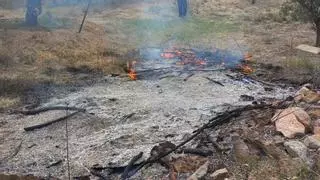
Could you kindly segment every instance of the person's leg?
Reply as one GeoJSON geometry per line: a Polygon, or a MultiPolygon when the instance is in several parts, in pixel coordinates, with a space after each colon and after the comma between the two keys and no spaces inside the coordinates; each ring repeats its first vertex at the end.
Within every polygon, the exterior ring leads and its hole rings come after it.
{"type": "Polygon", "coordinates": [[[187,0],[183,0],[183,16],[186,16],[187,14],[187,0]]]}
{"type": "Polygon", "coordinates": [[[183,0],[178,0],[178,7],[179,13],[179,17],[183,16],[183,8],[182,4],[183,0]]]}

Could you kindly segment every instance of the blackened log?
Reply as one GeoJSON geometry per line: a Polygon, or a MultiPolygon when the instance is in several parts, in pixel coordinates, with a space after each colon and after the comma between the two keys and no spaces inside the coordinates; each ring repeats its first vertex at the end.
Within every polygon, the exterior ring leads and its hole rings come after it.
{"type": "Polygon", "coordinates": [[[46,127],[57,122],[59,122],[63,120],[67,119],[79,113],[79,111],[75,111],[77,112],[74,112],[70,114],[59,118],[54,120],[50,121],[40,124],[24,128],[25,131],[32,131],[36,129],[40,129],[41,128],[46,127]]]}

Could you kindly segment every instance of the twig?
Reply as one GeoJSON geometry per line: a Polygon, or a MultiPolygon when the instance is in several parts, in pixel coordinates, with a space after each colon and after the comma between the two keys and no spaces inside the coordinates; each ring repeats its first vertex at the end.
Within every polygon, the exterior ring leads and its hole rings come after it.
{"type": "Polygon", "coordinates": [[[10,159],[14,157],[18,154],[20,150],[24,139],[22,139],[18,146],[15,148],[13,153],[7,157],[6,157],[0,161],[0,165],[2,161],[3,162],[10,159]]]}
{"type": "Polygon", "coordinates": [[[56,166],[62,163],[62,160],[59,160],[55,162],[50,164],[47,166],[46,167],[46,168],[50,168],[51,167],[56,166]]]}
{"type": "Polygon", "coordinates": [[[186,76],[183,80],[183,81],[187,81],[190,77],[194,76],[194,73],[189,74],[187,77],[186,76]]]}
{"type": "MultiPolygon", "coordinates": [[[[69,180],[71,180],[70,168],[69,157],[69,142],[68,127],[68,120],[67,118],[65,122],[66,138],[66,146],[67,164],[68,176],[69,180]]],[[[68,116],[68,111],[66,111],[66,116],[68,116]]]]}
{"type": "MultiPolygon", "coordinates": [[[[124,171],[127,167],[127,165],[123,166],[112,166],[100,167],[102,166],[94,167],[96,166],[91,167],[92,170],[97,171],[105,170],[109,170],[111,174],[116,173],[123,173],[124,171]]],[[[132,168],[136,168],[141,165],[144,161],[141,162],[137,163],[136,163],[132,165],[132,168]]]]}
{"type": "Polygon", "coordinates": [[[107,180],[107,178],[102,174],[94,170],[90,170],[90,173],[93,175],[98,177],[102,180],[107,180]]]}
{"type": "Polygon", "coordinates": [[[220,82],[215,80],[208,77],[205,77],[206,79],[212,82],[221,86],[223,86],[225,85],[220,82]]]}
{"type": "Polygon", "coordinates": [[[125,115],[121,118],[120,122],[122,122],[128,119],[129,118],[130,118],[136,114],[137,113],[132,113],[125,115]]]}
{"type": "Polygon", "coordinates": [[[169,75],[160,76],[159,78],[160,80],[163,79],[172,77],[176,77],[176,76],[172,74],[167,74],[169,75]]]}
{"type": "Polygon", "coordinates": [[[186,149],[182,149],[176,152],[178,153],[193,154],[203,156],[205,157],[210,156],[213,154],[213,151],[209,150],[193,149],[189,148],[184,148],[186,149]]]}
{"type": "MultiPolygon", "coordinates": [[[[204,125],[200,128],[194,132],[194,134],[187,139],[176,146],[176,147],[165,153],[161,154],[157,157],[147,158],[149,159],[145,161],[133,171],[137,172],[146,165],[155,163],[156,162],[180,148],[192,140],[196,137],[207,128],[212,128],[216,126],[224,124],[230,122],[231,119],[240,115],[242,112],[257,109],[271,108],[271,105],[258,105],[254,106],[250,105],[248,106],[242,107],[229,112],[225,112],[224,114],[217,116],[209,120],[209,122],[204,125]]],[[[130,175],[134,175],[132,172],[130,175]]]]}
{"type": "Polygon", "coordinates": [[[123,179],[123,180],[127,178],[128,176],[128,174],[133,167],[134,163],[137,161],[143,156],[143,152],[140,152],[140,153],[132,158],[125,169],[122,175],[121,174],[121,179],[123,179]]]}
{"type": "Polygon", "coordinates": [[[280,84],[276,84],[268,82],[261,80],[258,79],[251,76],[247,76],[253,80],[265,85],[270,86],[274,86],[272,87],[277,86],[282,86],[280,84]]]}
{"type": "Polygon", "coordinates": [[[91,1],[92,0],[89,0],[87,7],[87,8],[83,17],[83,19],[78,33],[81,33],[83,26],[85,21],[90,7],[91,1]]]}
{"type": "Polygon", "coordinates": [[[84,112],[87,110],[80,108],[75,107],[59,106],[53,106],[51,107],[45,107],[32,110],[13,110],[12,113],[20,113],[24,115],[33,115],[48,111],[53,110],[66,110],[75,111],[84,112]]]}
{"type": "Polygon", "coordinates": [[[33,130],[42,128],[48,126],[57,122],[59,122],[63,120],[67,119],[79,113],[81,111],[78,111],[74,112],[70,114],[59,118],[51,121],[36,125],[24,128],[25,131],[33,131],[33,130]]]}

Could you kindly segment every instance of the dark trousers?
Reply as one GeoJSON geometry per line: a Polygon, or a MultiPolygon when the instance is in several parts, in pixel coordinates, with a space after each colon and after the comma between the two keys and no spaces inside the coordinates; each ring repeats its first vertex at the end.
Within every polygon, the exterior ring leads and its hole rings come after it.
{"type": "Polygon", "coordinates": [[[187,0],[178,0],[178,4],[179,14],[180,17],[183,17],[187,15],[187,0]]]}
{"type": "Polygon", "coordinates": [[[38,16],[35,9],[30,7],[28,7],[27,10],[25,18],[26,22],[26,24],[32,26],[36,26],[38,23],[38,16]]]}
{"type": "Polygon", "coordinates": [[[29,25],[34,26],[38,24],[38,17],[41,13],[42,9],[41,4],[41,0],[27,0],[27,11],[25,16],[26,24],[29,25]]]}

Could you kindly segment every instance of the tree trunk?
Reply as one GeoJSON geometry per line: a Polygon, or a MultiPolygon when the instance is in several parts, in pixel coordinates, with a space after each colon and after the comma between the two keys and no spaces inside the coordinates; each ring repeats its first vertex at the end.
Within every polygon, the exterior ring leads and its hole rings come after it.
{"type": "Polygon", "coordinates": [[[38,24],[38,17],[41,13],[42,9],[41,4],[41,0],[27,0],[27,9],[25,17],[26,24],[30,26],[37,26],[38,24]]]}

